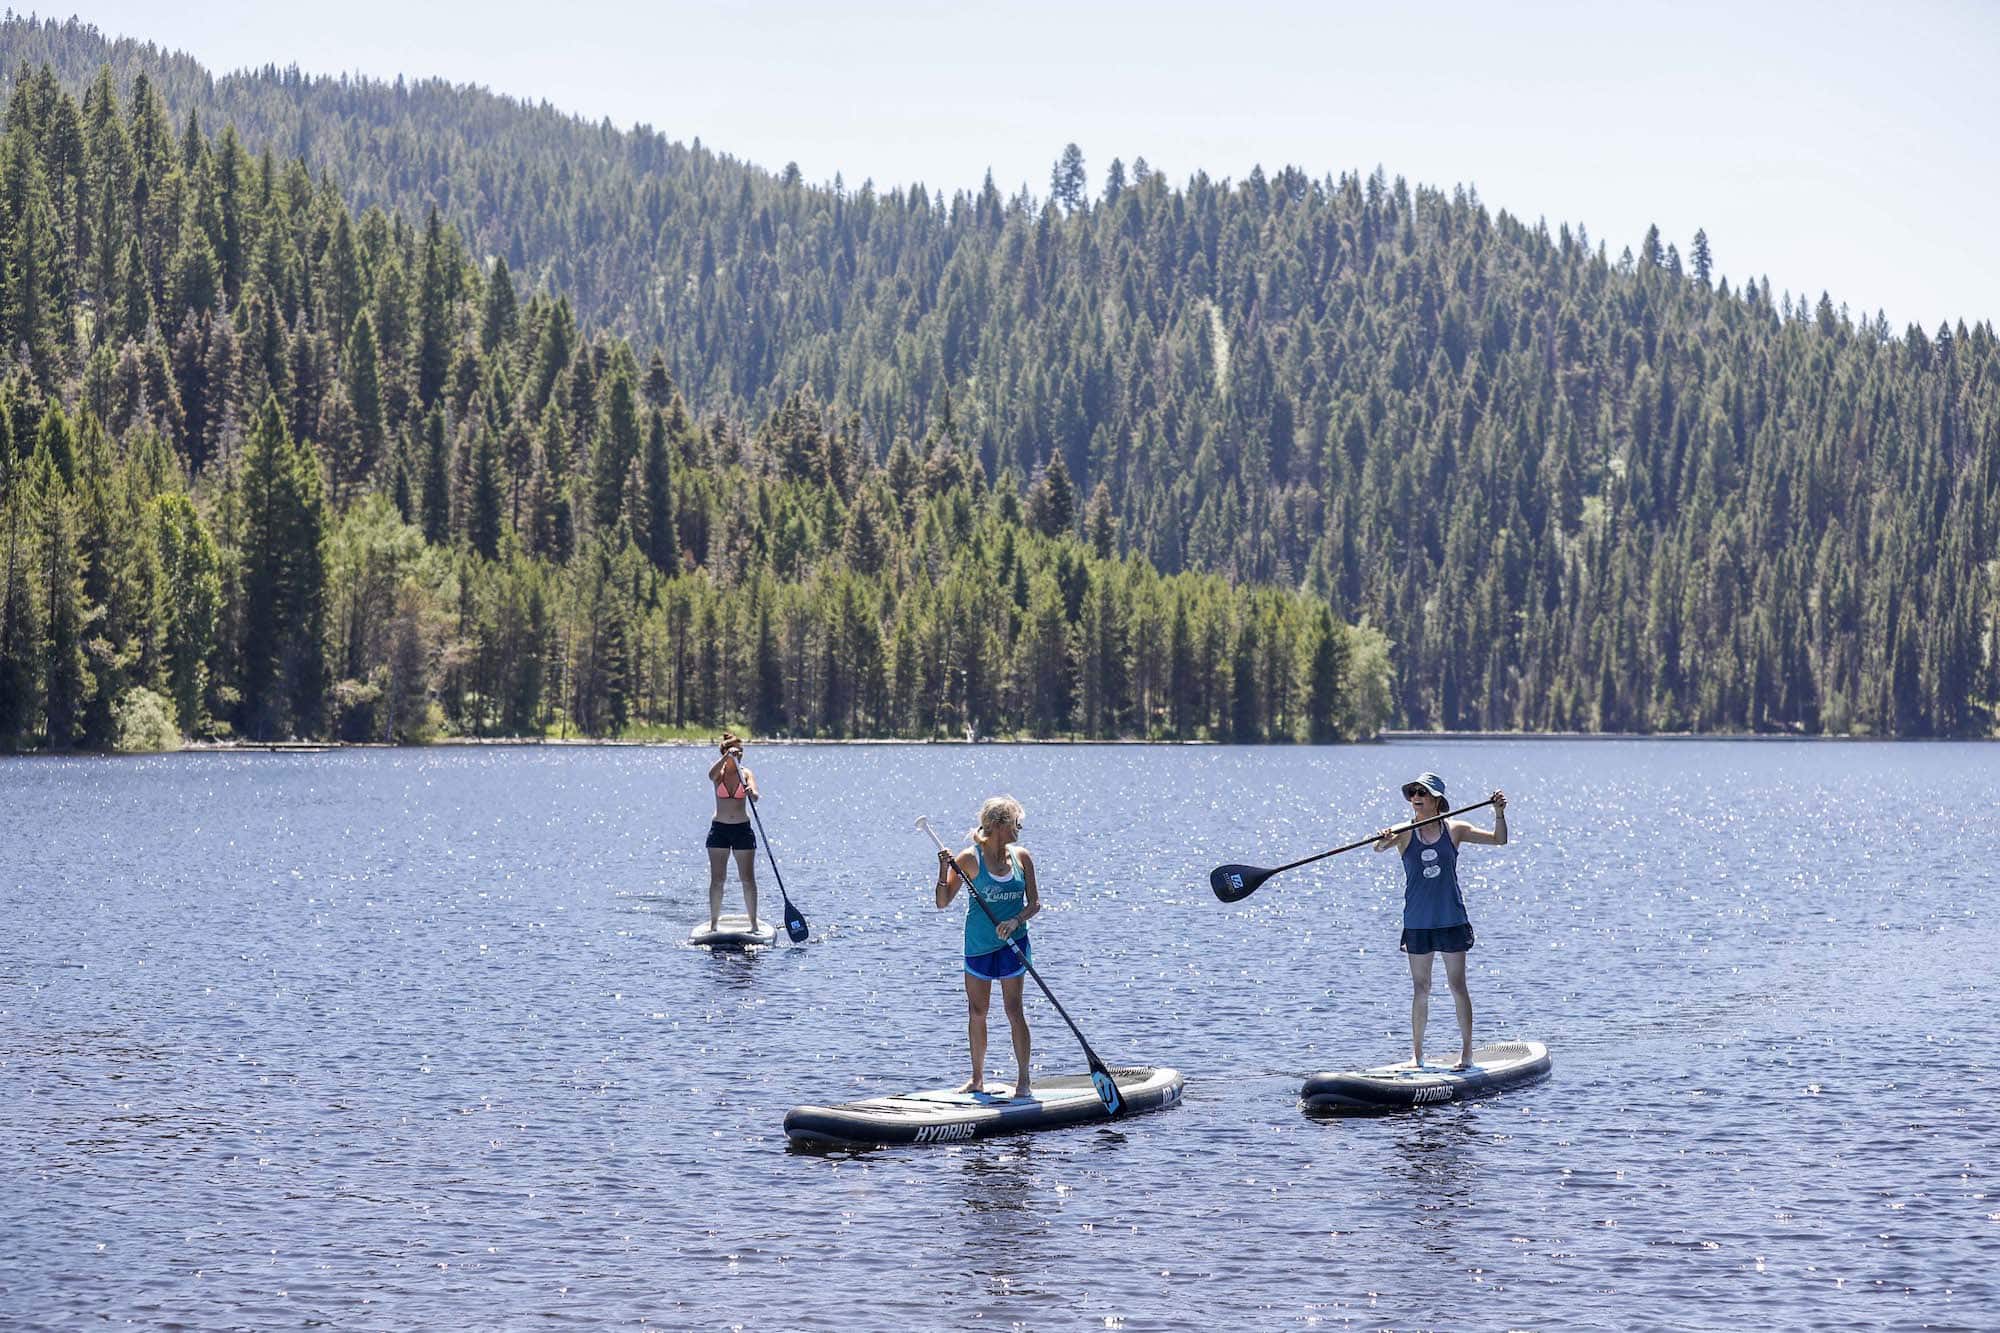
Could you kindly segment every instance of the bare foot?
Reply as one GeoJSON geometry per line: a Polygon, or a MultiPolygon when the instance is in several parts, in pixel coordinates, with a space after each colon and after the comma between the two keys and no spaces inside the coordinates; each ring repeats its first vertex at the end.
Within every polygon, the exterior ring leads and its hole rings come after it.
{"type": "Polygon", "coordinates": [[[962,1094],[967,1093],[975,1093],[984,1091],[983,1086],[983,1076],[975,1076],[959,1086],[955,1091],[962,1094]]]}
{"type": "Polygon", "coordinates": [[[716,933],[719,929],[719,923],[717,919],[712,918],[708,924],[707,929],[708,933],[716,933]]]}
{"type": "Polygon", "coordinates": [[[1467,1053],[1461,1057],[1458,1063],[1452,1067],[1456,1071],[1465,1071],[1471,1069],[1474,1064],[1471,1054],[1467,1053]]]}
{"type": "Polygon", "coordinates": [[[1028,1099],[1032,1097],[1031,1084],[1029,1078],[1024,1076],[1018,1080],[1013,1092],[1014,1099],[1028,1099]]]}

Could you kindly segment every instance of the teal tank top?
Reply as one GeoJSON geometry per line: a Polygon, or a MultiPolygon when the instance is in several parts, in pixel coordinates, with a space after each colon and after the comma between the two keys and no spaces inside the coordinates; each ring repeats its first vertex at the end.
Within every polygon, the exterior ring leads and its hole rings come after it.
{"type": "MultiPolygon", "coordinates": [[[[1003,921],[1018,915],[1024,910],[1026,894],[1025,876],[1017,850],[1010,847],[1011,874],[1005,878],[996,878],[988,868],[985,857],[974,846],[978,869],[971,884],[992,914],[992,919],[968,895],[964,934],[964,954],[969,957],[984,955],[1006,947],[1008,942],[1000,939],[994,925],[994,919],[1003,921]]],[[[1024,922],[1012,935],[1012,941],[1025,949],[1027,945],[1027,930],[1024,922]]]]}

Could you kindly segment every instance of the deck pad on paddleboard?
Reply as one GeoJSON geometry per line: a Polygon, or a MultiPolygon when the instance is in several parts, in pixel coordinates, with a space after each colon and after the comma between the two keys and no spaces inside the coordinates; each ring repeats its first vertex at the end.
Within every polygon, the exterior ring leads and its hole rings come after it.
{"type": "Polygon", "coordinates": [[[1428,1063],[1419,1069],[1406,1062],[1363,1070],[1319,1073],[1307,1077],[1300,1094],[1305,1105],[1314,1109],[1368,1113],[1390,1111],[1475,1098],[1537,1081],[1551,1073],[1552,1061],[1545,1045],[1537,1041],[1513,1041],[1475,1048],[1472,1067],[1464,1070],[1428,1063]]]}
{"type": "Polygon", "coordinates": [[[705,921],[696,923],[688,938],[690,945],[730,949],[739,949],[754,946],[768,946],[775,942],[775,925],[772,921],[759,919],[756,930],[752,930],[750,919],[745,914],[725,914],[718,918],[718,928],[710,932],[705,921]]]}
{"type": "MultiPolygon", "coordinates": [[[[998,1092],[963,1093],[950,1089],[925,1090],[828,1106],[804,1105],[793,1107],[784,1120],[786,1132],[795,1142],[845,1146],[952,1143],[996,1135],[1049,1129],[1109,1119],[1087,1074],[1048,1077],[1038,1081],[1027,1099],[1011,1098],[1011,1084],[997,1084],[998,1092]]],[[[1111,1070],[1125,1104],[1120,1118],[1169,1106],[1180,1100],[1185,1079],[1171,1068],[1138,1067],[1111,1070]]]]}

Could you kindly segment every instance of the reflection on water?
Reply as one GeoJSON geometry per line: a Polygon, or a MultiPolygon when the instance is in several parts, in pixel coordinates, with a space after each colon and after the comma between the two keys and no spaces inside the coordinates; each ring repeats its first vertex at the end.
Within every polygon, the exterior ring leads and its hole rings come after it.
{"type": "Polygon", "coordinates": [[[1389,1134],[1407,1194],[1415,1211],[1414,1220],[1427,1231],[1424,1243],[1428,1252],[1446,1259],[1459,1260],[1458,1233],[1462,1226],[1477,1229],[1481,1224],[1475,1211],[1482,1197],[1476,1108],[1469,1104],[1430,1108],[1425,1112],[1375,1121],[1374,1127],[1389,1134]]]}
{"type": "MultiPolygon", "coordinates": [[[[1982,747],[1443,742],[1354,748],[768,747],[771,827],[821,830],[783,843],[812,942],[738,953],[685,946],[707,899],[705,758],[695,749],[528,749],[0,763],[0,1233],[10,1240],[0,1326],[122,1321],[199,1327],[520,1325],[1190,1327],[1660,1325],[1683,1320],[1698,1289],[1703,1323],[1982,1326],[2000,1299],[1989,1258],[2000,1221],[2000,1026],[1978,1021],[2000,935],[1968,869],[2000,860],[2000,825],[1970,818],[1937,828],[1935,793],[1991,790],[1994,752],[1982,747]],[[965,1057],[959,914],[933,911],[908,816],[964,808],[1001,789],[1027,803],[1048,909],[1036,922],[1037,965],[1104,1053],[1181,1068],[1189,1093],[1171,1114],[946,1149],[785,1151],[785,1109],[956,1083],[965,1057]],[[1461,863],[1478,935],[1479,1037],[1547,1040],[1559,1077],[1497,1098],[1382,1119],[1320,1121],[1297,1112],[1298,1070],[1381,1064],[1406,1050],[1408,987],[1395,947],[1402,892],[1393,859],[1330,858],[1222,906],[1205,883],[1211,865],[1340,844],[1398,817],[1400,780],[1428,768],[1467,790],[1507,789],[1514,842],[1461,863]],[[1799,812],[1840,810],[1837,840],[1799,812]],[[860,790],[881,820],[844,820],[860,790]]],[[[1076,1067],[1056,1017],[1031,990],[1043,1076],[1076,1067]]]]}

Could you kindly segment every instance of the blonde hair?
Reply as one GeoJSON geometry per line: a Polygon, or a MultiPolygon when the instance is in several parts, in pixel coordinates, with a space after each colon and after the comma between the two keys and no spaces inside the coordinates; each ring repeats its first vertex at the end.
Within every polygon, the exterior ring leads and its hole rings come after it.
{"type": "Polygon", "coordinates": [[[969,836],[975,841],[980,841],[988,828],[1001,818],[1009,819],[1018,831],[1025,818],[1025,808],[1013,797],[1006,795],[992,796],[983,802],[980,810],[978,827],[970,831],[969,836]]]}

